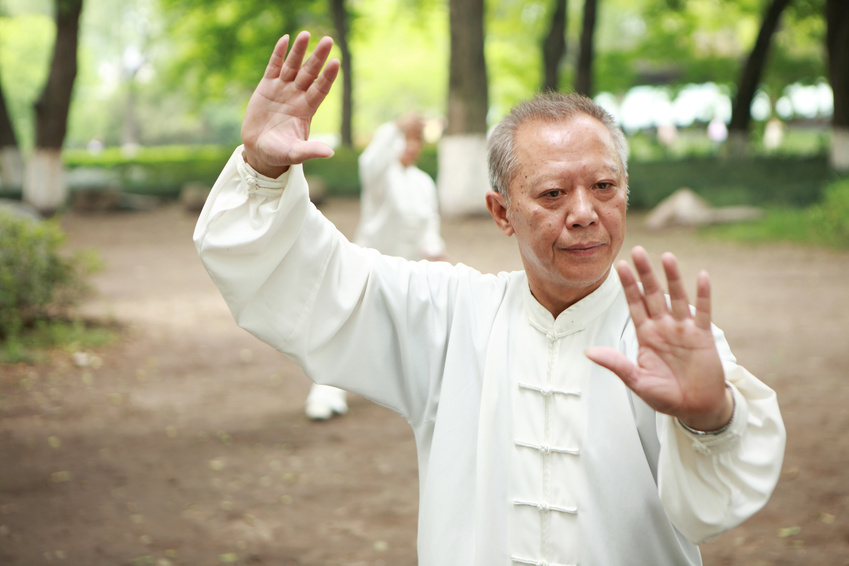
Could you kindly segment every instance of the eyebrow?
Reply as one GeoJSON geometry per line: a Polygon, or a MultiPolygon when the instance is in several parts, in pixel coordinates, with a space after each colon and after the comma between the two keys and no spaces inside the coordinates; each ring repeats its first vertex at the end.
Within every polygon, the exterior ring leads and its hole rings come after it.
{"type": "MultiPolygon", "coordinates": [[[[618,177],[623,175],[622,167],[615,162],[619,159],[612,161],[606,161],[602,167],[602,173],[610,174],[618,177]]],[[[533,184],[537,184],[546,180],[549,178],[559,179],[558,175],[531,175],[528,180],[533,184]]]]}

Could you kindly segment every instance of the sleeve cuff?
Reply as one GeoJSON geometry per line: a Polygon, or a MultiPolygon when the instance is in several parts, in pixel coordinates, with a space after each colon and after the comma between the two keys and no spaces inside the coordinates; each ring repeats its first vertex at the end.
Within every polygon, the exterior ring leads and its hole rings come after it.
{"type": "Polygon", "coordinates": [[[284,189],[288,181],[289,172],[291,168],[276,178],[272,178],[259,173],[248,164],[244,157],[244,150],[238,153],[237,168],[241,178],[249,192],[254,192],[273,191],[278,192],[284,189]]]}
{"type": "Polygon", "coordinates": [[[742,436],[747,425],[748,415],[746,400],[733,384],[726,382],[734,397],[734,409],[731,419],[728,424],[717,432],[704,432],[694,431],[681,423],[677,418],[673,419],[678,430],[691,440],[696,451],[707,454],[723,451],[734,446],[742,436]]]}

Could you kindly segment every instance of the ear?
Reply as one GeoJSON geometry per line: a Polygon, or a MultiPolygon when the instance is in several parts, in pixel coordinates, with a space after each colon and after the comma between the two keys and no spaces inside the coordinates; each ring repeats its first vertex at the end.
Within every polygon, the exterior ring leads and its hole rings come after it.
{"type": "Polygon", "coordinates": [[[507,236],[512,236],[514,231],[508,215],[508,211],[505,197],[501,194],[493,190],[489,190],[486,195],[486,201],[487,207],[496,224],[503,233],[507,236]]]}

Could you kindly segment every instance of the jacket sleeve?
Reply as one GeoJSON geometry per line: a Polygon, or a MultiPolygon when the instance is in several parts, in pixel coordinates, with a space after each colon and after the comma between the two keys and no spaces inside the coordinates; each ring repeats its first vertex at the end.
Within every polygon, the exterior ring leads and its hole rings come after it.
{"type": "MultiPolygon", "coordinates": [[[[403,133],[394,122],[388,122],[378,127],[375,131],[371,141],[358,158],[358,166],[362,187],[368,187],[372,191],[383,190],[385,183],[380,182],[390,165],[399,161],[405,147],[406,143],[403,133]]],[[[373,197],[380,200],[387,197],[376,193],[373,197]]]]}
{"type": "Polygon", "coordinates": [[[698,544],[708,541],[745,521],[766,504],[778,481],[784,454],[786,435],[775,392],[742,367],[737,364],[721,331],[715,328],[714,332],[726,376],[726,382],[732,390],[735,406],[731,426],[717,435],[697,435],[686,430],[677,419],[661,414],[656,415],[660,446],[658,482],[661,500],[673,524],[691,541],[698,544]]]}
{"type": "Polygon", "coordinates": [[[311,379],[355,392],[394,409],[410,420],[423,413],[430,393],[441,375],[456,278],[450,265],[391,258],[352,244],[309,202],[308,189],[301,166],[294,166],[278,180],[257,175],[244,161],[240,147],[229,161],[212,190],[194,231],[194,241],[203,263],[222,294],[238,324],[295,361],[311,379]]]}

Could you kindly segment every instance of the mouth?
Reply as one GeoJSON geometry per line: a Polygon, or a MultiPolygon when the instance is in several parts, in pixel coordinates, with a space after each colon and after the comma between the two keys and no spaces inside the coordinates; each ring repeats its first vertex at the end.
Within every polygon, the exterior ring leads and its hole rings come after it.
{"type": "Polygon", "coordinates": [[[593,251],[604,246],[606,244],[599,242],[588,242],[584,243],[578,243],[568,246],[561,248],[565,251],[570,252],[576,252],[576,253],[593,251]]]}

